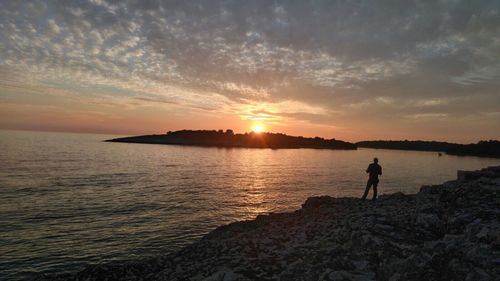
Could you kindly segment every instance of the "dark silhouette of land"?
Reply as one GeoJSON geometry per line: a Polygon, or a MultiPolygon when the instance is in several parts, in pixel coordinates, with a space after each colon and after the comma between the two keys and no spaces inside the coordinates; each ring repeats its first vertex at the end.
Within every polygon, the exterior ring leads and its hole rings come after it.
{"type": "Polygon", "coordinates": [[[161,144],[202,146],[227,147],[264,148],[271,148],[275,149],[284,148],[305,148],[328,149],[344,149],[353,150],[357,149],[355,144],[334,139],[326,139],[318,137],[312,138],[307,138],[300,136],[290,136],[279,133],[253,133],[236,134],[231,130],[180,130],[182,131],[169,132],[162,135],[148,135],[128,137],[112,139],[106,141],[115,142],[161,144]]]}
{"type": "Polygon", "coordinates": [[[451,155],[471,156],[488,157],[493,157],[500,158],[500,141],[495,140],[481,141],[475,144],[460,144],[444,142],[430,141],[410,141],[406,140],[402,141],[388,140],[378,140],[376,141],[362,141],[355,144],[359,147],[382,149],[414,150],[421,151],[429,151],[444,152],[451,155]]]}
{"type": "Polygon", "coordinates": [[[280,148],[306,148],[329,149],[342,149],[355,150],[359,147],[381,149],[390,149],[443,152],[452,155],[487,157],[491,157],[500,158],[500,141],[495,140],[481,141],[475,144],[461,144],[433,141],[386,140],[366,141],[351,143],[334,139],[325,139],[320,137],[310,138],[299,136],[291,136],[280,133],[253,133],[236,134],[231,130],[181,130],[172,132],[170,131],[165,134],[135,136],[112,139],[106,141],[113,142],[160,144],[224,147],[267,148],[279,149],[280,148]]]}

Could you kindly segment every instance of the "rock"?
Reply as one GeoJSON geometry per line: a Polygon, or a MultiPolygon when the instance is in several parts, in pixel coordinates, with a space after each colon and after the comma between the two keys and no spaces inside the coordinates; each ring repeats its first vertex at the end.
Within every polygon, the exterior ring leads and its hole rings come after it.
{"type": "Polygon", "coordinates": [[[476,234],[476,237],[480,239],[487,237],[489,233],[489,229],[487,227],[483,227],[480,232],[476,234]]]}
{"type": "Polygon", "coordinates": [[[302,209],[307,210],[313,210],[318,208],[322,206],[330,206],[334,204],[335,200],[336,199],[329,196],[322,196],[320,197],[312,197],[308,198],[304,204],[302,205],[302,209]]]}
{"type": "Polygon", "coordinates": [[[417,217],[417,224],[421,226],[422,227],[430,229],[437,229],[441,225],[441,221],[437,215],[435,214],[420,213],[417,217]]]}
{"type": "Polygon", "coordinates": [[[353,274],[350,273],[346,271],[334,271],[329,274],[329,279],[332,280],[346,281],[355,280],[353,274]]]}
{"type": "Polygon", "coordinates": [[[396,281],[403,280],[401,274],[397,273],[396,273],[390,277],[389,280],[390,281],[396,281]]]}

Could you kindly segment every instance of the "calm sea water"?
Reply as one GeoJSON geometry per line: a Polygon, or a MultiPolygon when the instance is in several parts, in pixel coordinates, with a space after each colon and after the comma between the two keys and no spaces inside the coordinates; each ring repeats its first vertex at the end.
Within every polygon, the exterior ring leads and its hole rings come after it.
{"type": "Polygon", "coordinates": [[[102,141],[116,136],[81,134],[0,131],[0,280],[26,278],[42,272],[76,271],[88,264],[137,259],[167,253],[192,242],[221,224],[254,218],[259,214],[298,209],[307,197],[315,195],[348,196],[361,196],[366,178],[365,169],[376,155],[384,169],[379,190],[381,194],[395,192],[416,193],[421,185],[438,183],[455,178],[457,169],[477,169],[492,165],[500,165],[500,159],[447,156],[438,157],[437,153],[385,150],[360,149],[356,151],[345,151],[302,149],[229,149],[138,144],[108,143],[102,141]]]}

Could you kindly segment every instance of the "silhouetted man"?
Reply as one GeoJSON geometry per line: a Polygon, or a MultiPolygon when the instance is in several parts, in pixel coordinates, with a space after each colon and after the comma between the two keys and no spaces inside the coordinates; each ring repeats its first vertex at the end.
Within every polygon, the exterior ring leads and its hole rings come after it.
{"type": "Polygon", "coordinates": [[[373,199],[371,200],[376,200],[377,194],[377,186],[379,181],[378,176],[383,174],[382,173],[382,168],[378,163],[378,159],[374,158],[372,163],[368,166],[366,172],[369,173],[369,178],[366,187],[365,191],[362,197],[363,201],[366,198],[371,187],[372,185],[373,187],[373,199]]]}

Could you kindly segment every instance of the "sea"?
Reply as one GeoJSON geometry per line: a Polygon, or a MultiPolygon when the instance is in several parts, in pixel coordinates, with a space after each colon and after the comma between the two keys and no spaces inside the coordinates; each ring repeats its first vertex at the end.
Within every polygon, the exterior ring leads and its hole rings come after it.
{"type": "Polygon", "coordinates": [[[28,279],[43,273],[64,273],[78,271],[89,265],[142,259],[170,253],[195,241],[218,226],[237,221],[254,219],[256,215],[297,210],[309,196],[361,197],[367,178],[365,170],[374,157],[378,157],[383,170],[379,186],[379,194],[402,192],[407,194],[416,193],[422,185],[437,184],[456,178],[457,170],[473,170],[500,164],[500,159],[441,155],[435,152],[364,149],[353,150],[216,148],[168,145],[113,143],[103,141],[120,136],[113,135],[11,131],[1,130],[0,135],[0,280],[13,280],[28,279]]]}

